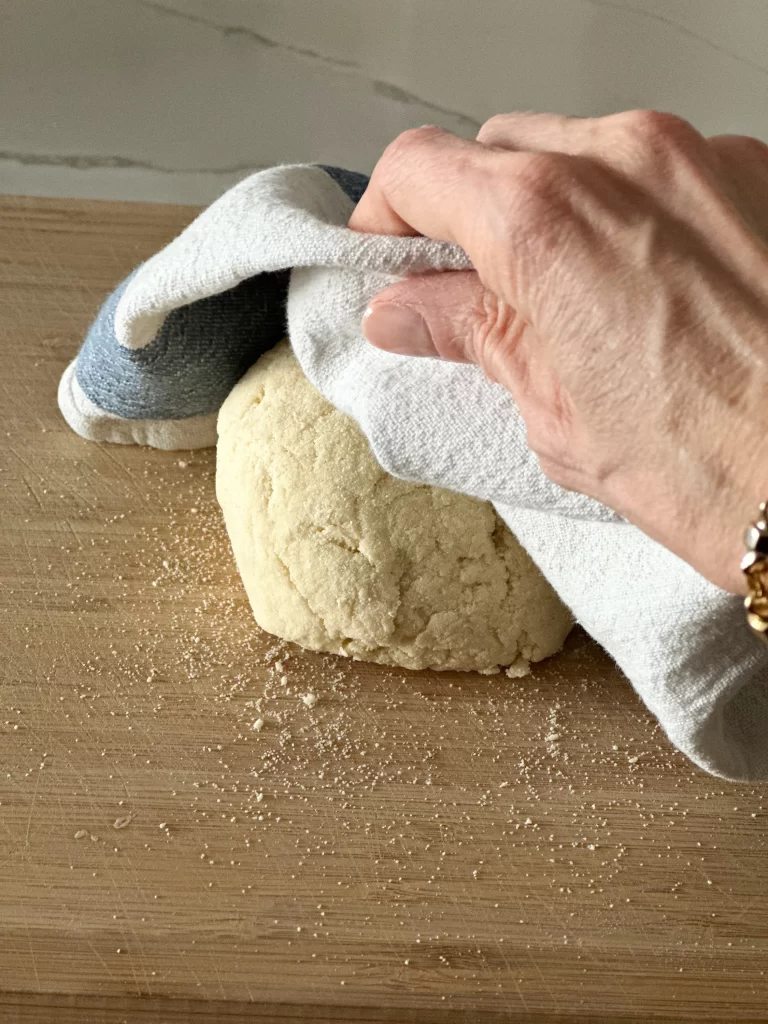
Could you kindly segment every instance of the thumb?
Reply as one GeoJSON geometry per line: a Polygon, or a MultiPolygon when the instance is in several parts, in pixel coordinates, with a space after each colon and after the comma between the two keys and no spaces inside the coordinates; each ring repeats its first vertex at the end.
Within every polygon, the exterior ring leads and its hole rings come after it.
{"type": "Polygon", "coordinates": [[[363,332],[367,340],[376,347],[392,353],[439,358],[456,362],[480,362],[480,354],[477,350],[477,341],[481,333],[478,328],[487,318],[485,310],[485,290],[475,271],[450,271],[419,274],[386,289],[375,296],[363,317],[363,332]]]}

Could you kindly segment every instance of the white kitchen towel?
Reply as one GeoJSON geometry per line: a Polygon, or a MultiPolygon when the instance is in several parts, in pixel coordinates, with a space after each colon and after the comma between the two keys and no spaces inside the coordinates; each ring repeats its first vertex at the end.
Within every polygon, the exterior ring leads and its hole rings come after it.
{"type": "Polygon", "coordinates": [[[136,270],[105,304],[74,363],[66,370],[58,392],[61,409],[72,428],[88,438],[169,448],[196,447],[215,443],[215,412],[243,371],[287,332],[307,377],[335,406],[357,419],[382,466],[395,476],[456,490],[492,501],[582,625],[613,656],[675,744],[706,771],[732,778],[768,778],[768,652],[748,633],[740,600],[709,584],[690,567],[592,499],[564,491],[545,478],[527,447],[524,424],[509,394],[474,367],[395,356],[371,348],[362,337],[360,322],[368,301],[378,290],[412,272],[468,268],[468,258],[459,248],[427,239],[361,235],[345,227],[367,179],[336,168],[303,165],[273,168],[250,177],[221,197],[173,242],[136,270]]]}

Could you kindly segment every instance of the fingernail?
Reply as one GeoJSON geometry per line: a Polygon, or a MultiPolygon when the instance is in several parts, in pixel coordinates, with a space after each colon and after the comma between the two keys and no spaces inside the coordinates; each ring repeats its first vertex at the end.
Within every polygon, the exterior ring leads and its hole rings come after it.
{"type": "Polygon", "coordinates": [[[368,341],[376,347],[392,353],[426,357],[436,357],[437,352],[424,318],[413,308],[392,303],[382,302],[368,308],[363,318],[363,332],[368,341]]]}

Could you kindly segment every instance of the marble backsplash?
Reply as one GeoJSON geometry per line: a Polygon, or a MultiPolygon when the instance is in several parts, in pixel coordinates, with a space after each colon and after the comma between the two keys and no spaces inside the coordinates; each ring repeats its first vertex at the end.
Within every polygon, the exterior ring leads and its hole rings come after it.
{"type": "Polygon", "coordinates": [[[0,0],[0,192],[205,203],[252,170],[275,163],[316,160],[368,171],[388,141],[409,126],[433,122],[470,137],[492,113],[509,109],[551,110],[588,116],[638,106],[673,110],[686,116],[704,133],[741,132],[768,139],[768,3],[764,0],[0,0]]]}

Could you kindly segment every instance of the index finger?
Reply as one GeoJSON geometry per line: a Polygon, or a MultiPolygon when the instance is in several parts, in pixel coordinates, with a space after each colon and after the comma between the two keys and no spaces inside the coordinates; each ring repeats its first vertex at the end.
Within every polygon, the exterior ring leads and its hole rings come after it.
{"type": "MultiPolygon", "coordinates": [[[[526,315],[531,282],[543,281],[556,264],[579,219],[574,214],[574,156],[556,150],[520,151],[463,139],[431,125],[403,133],[387,149],[375,167],[368,186],[348,223],[353,230],[380,235],[422,236],[459,245],[470,259],[484,286],[526,315]]],[[[556,118],[543,116],[544,128],[556,118]]],[[[585,239],[576,247],[583,253],[585,239]]],[[[588,221],[588,209],[580,220],[588,221]]],[[[569,256],[576,257],[573,245],[569,256]]]]}
{"type": "Polygon", "coordinates": [[[438,240],[456,243],[466,248],[477,229],[478,215],[482,213],[475,198],[488,191],[487,184],[491,164],[497,165],[498,153],[481,143],[460,138],[432,125],[406,131],[389,145],[376,165],[367,188],[351,217],[348,227],[360,232],[401,236],[424,235],[438,240]]]}

